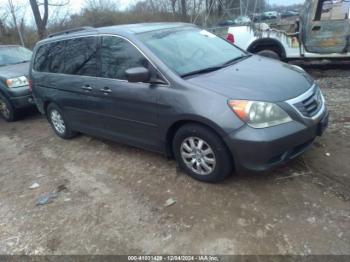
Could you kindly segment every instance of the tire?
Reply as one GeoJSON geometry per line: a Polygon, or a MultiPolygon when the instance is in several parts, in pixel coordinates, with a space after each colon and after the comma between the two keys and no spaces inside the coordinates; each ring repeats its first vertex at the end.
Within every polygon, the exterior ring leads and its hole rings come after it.
{"type": "Polygon", "coordinates": [[[9,100],[4,96],[0,94],[0,114],[3,119],[8,122],[12,122],[17,120],[17,113],[15,110],[15,109],[9,100]]]}
{"type": "Polygon", "coordinates": [[[191,177],[200,181],[207,182],[218,182],[223,180],[231,174],[233,170],[233,166],[231,154],[220,137],[210,129],[204,126],[197,124],[186,124],[179,129],[176,133],[173,140],[173,147],[174,155],[181,169],[185,171],[191,177]],[[194,144],[191,148],[191,139],[194,144]]]}
{"type": "Polygon", "coordinates": [[[277,52],[270,50],[263,50],[256,53],[258,54],[258,55],[270,58],[277,60],[281,60],[281,58],[277,52]]]}
{"type": "Polygon", "coordinates": [[[56,104],[50,103],[46,111],[47,113],[47,117],[55,133],[60,137],[64,139],[70,139],[77,135],[77,133],[71,130],[70,123],[69,123],[59,107],[56,104]]]}

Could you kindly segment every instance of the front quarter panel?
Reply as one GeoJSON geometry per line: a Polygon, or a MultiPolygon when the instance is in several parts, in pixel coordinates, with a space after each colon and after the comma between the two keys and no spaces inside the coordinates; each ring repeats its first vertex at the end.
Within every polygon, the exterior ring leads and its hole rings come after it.
{"type": "Polygon", "coordinates": [[[228,136],[228,134],[244,125],[244,124],[234,113],[228,106],[228,99],[224,96],[209,90],[195,86],[186,84],[186,80],[180,80],[178,84],[174,84],[169,87],[164,87],[159,90],[159,99],[158,104],[159,120],[163,138],[166,142],[166,135],[169,129],[175,124],[180,121],[191,121],[203,124],[211,128],[222,137],[228,136]]]}

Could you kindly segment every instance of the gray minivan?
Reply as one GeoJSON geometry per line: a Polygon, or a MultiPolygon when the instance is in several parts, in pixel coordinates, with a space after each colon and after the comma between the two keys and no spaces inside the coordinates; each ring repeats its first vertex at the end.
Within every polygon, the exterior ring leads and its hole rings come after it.
{"type": "Polygon", "coordinates": [[[30,77],[34,99],[39,110],[46,115],[56,134],[65,139],[71,138],[79,132],[124,143],[162,153],[169,157],[175,157],[182,169],[191,176],[201,181],[214,182],[224,179],[235,169],[262,171],[283,163],[299,155],[309,147],[317,136],[322,134],[328,124],[328,114],[320,88],[310,76],[301,68],[247,53],[207,31],[190,24],[176,23],[153,23],[115,26],[100,28],[79,28],[55,34],[36,44],[30,70],[30,77]]]}

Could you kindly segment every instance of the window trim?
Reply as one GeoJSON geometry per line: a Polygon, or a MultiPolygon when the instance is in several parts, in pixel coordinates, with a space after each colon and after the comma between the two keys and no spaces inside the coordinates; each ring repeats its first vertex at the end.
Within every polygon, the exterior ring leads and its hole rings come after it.
{"type": "MultiPolygon", "coordinates": [[[[328,19],[322,20],[322,15],[323,7],[324,3],[328,0],[322,0],[324,1],[319,1],[319,4],[317,5],[316,6],[312,21],[315,22],[333,21],[345,21],[350,20],[350,14],[348,13],[347,12],[348,18],[340,19],[328,19]],[[319,15],[319,20],[318,18],[319,15]]],[[[350,11],[350,6],[349,9],[350,11]]]]}
{"type": "MultiPolygon", "coordinates": [[[[102,38],[103,36],[107,36],[116,37],[125,40],[135,47],[155,69],[162,77],[167,83],[168,84],[158,84],[156,85],[171,87],[170,82],[152,61],[139,47],[126,37],[120,35],[103,33],[104,34],[92,34],[75,36],[68,38],[50,41],[46,43],[42,43],[37,46],[35,50],[35,56],[33,59],[33,64],[36,58],[38,49],[43,46],[49,44],[62,41],[65,41],[78,38],[96,37],[100,38],[99,41],[99,48],[101,48],[101,44],[102,38]]],[[[102,79],[115,80],[119,82],[125,82],[130,83],[126,80],[122,79],[109,78],[101,77],[89,76],[81,75],[77,75],[58,73],[46,72],[36,71],[34,68],[34,63],[32,67],[32,72],[50,74],[59,75],[70,76],[89,77],[102,79]]],[[[99,65],[100,67],[100,71],[101,69],[101,65],[99,65]]],[[[138,83],[141,84],[146,84],[144,83],[138,83]]],[[[139,84],[137,83],[132,83],[135,84],[139,84]]]]}

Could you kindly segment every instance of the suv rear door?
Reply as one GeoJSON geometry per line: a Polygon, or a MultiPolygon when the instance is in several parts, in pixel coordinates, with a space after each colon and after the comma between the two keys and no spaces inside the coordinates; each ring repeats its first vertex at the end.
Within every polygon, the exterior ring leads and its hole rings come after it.
{"type": "MultiPolygon", "coordinates": [[[[61,93],[62,106],[68,115],[73,127],[79,130],[84,131],[89,128],[94,131],[95,129],[96,122],[99,121],[99,117],[95,112],[101,101],[97,100],[95,97],[96,82],[98,82],[99,70],[98,63],[99,59],[98,54],[100,42],[100,38],[97,36],[88,36],[69,39],[64,41],[65,45],[64,60],[64,74],[59,83],[58,83],[60,91],[66,91],[61,93]]],[[[98,135],[97,129],[96,132],[90,132],[97,135],[98,135]]]]}
{"type": "Polygon", "coordinates": [[[49,43],[39,47],[34,62],[34,71],[32,75],[32,79],[35,84],[34,95],[37,98],[36,93],[40,95],[41,100],[54,102],[62,109],[65,116],[71,124],[74,130],[82,131],[87,127],[93,127],[95,122],[99,119],[93,112],[99,102],[94,99],[93,89],[93,85],[96,81],[96,77],[99,73],[98,66],[98,57],[99,37],[94,36],[88,37],[81,37],[49,43]]]}
{"type": "Polygon", "coordinates": [[[304,15],[308,17],[302,17],[302,18],[302,37],[305,48],[308,52],[325,54],[334,53],[344,53],[349,52],[350,22],[350,17],[349,13],[350,3],[343,1],[336,2],[330,1],[320,0],[315,2],[308,1],[304,15]],[[310,4],[314,2],[314,7],[310,4]]]}

